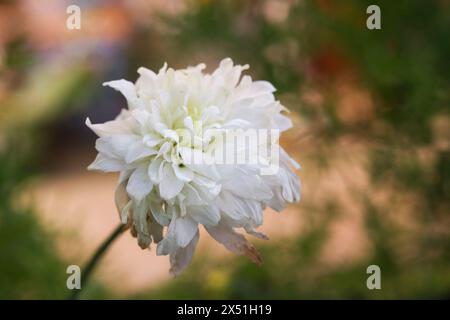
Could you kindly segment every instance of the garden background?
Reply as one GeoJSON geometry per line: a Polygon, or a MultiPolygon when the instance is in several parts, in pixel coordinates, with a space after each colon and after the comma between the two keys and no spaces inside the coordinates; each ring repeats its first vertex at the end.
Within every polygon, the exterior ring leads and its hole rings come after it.
{"type": "Polygon", "coordinates": [[[166,61],[171,67],[180,68],[205,62],[211,71],[223,57],[230,57],[237,63],[251,65],[249,72],[254,78],[271,81],[278,90],[277,96],[288,109],[295,126],[282,137],[282,144],[301,165],[302,201],[280,213],[267,210],[262,230],[270,236],[270,241],[252,240],[262,253],[264,262],[260,268],[244,258],[232,255],[201,232],[199,248],[189,269],[175,280],[170,277],[168,257],[157,257],[154,250],[142,251],[128,233],[121,236],[101,262],[82,298],[110,298],[267,299],[340,298],[376,299],[407,298],[450,298],[450,2],[446,0],[404,0],[390,1],[344,0],[265,0],[129,1],[1,0],[0,5],[0,299],[63,299],[68,296],[66,267],[71,264],[82,265],[119,221],[113,202],[116,175],[89,172],[85,169],[95,156],[94,135],[83,123],[87,115],[95,123],[113,119],[126,103],[119,93],[100,85],[104,81],[123,78],[135,81],[139,65],[158,70],[166,61]],[[382,290],[368,290],[366,269],[372,263],[381,267],[382,290]],[[81,30],[68,30],[66,8],[73,3],[81,7],[81,30]],[[368,30],[366,8],[375,3],[381,8],[381,30],[368,30]]]}

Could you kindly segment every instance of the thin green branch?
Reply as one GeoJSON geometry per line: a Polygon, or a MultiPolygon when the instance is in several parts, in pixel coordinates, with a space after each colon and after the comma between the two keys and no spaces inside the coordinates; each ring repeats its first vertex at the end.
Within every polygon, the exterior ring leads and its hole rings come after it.
{"type": "Polygon", "coordinates": [[[81,288],[73,290],[71,295],[69,298],[70,300],[74,300],[78,299],[80,293],[84,289],[89,278],[92,272],[99,261],[103,255],[116,238],[125,231],[125,226],[121,223],[110,235],[100,246],[96,251],[87,264],[82,270],[81,284],[81,288]]]}

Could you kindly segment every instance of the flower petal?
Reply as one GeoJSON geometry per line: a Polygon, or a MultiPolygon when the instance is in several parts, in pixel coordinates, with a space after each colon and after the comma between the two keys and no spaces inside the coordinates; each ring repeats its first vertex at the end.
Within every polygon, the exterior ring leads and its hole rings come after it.
{"type": "Polygon", "coordinates": [[[191,261],[197,245],[199,238],[199,232],[197,228],[196,233],[187,246],[183,248],[178,248],[170,254],[170,261],[171,267],[169,271],[173,276],[177,276],[188,266],[191,261]]]}
{"type": "Polygon", "coordinates": [[[189,245],[195,237],[198,232],[198,225],[195,221],[190,218],[185,216],[186,217],[173,218],[169,225],[167,233],[164,239],[158,243],[157,248],[157,255],[171,255],[177,250],[185,247],[189,245]]]}
{"type": "Polygon", "coordinates": [[[179,179],[186,182],[192,181],[194,174],[192,170],[187,167],[178,165],[176,164],[172,164],[173,169],[176,176],[179,179]]]}
{"type": "Polygon", "coordinates": [[[128,213],[131,202],[126,191],[125,187],[126,183],[122,182],[116,187],[115,194],[115,204],[121,219],[122,224],[126,224],[128,219],[128,213]]]}
{"type": "Polygon", "coordinates": [[[160,196],[164,199],[168,200],[173,198],[179,194],[184,185],[184,182],[178,179],[175,175],[171,165],[167,163],[163,169],[163,176],[161,181],[159,185],[160,196]]]}
{"type": "Polygon", "coordinates": [[[150,201],[149,204],[150,210],[152,214],[153,217],[157,223],[163,226],[165,226],[169,225],[170,221],[170,220],[167,215],[166,215],[161,202],[154,201],[150,201]]]}
{"type": "Polygon", "coordinates": [[[157,222],[149,220],[148,227],[149,232],[152,237],[154,243],[156,243],[160,242],[163,238],[163,227],[159,224],[157,222]]]}
{"type": "Polygon", "coordinates": [[[137,161],[149,156],[157,154],[156,150],[147,146],[141,141],[140,140],[135,142],[129,147],[129,148],[126,154],[125,161],[129,164],[135,161],[137,161]]]}
{"type": "Polygon", "coordinates": [[[138,244],[142,249],[146,249],[151,243],[151,239],[148,228],[147,218],[147,214],[148,210],[147,205],[144,201],[138,203],[134,202],[133,211],[133,221],[135,228],[137,234],[138,244]]]}
{"type": "Polygon", "coordinates": [[[165,160],[163,158],[159,157],[155,157],[150,163],[149,167],[148,168],[148,174],[152,182],[156,184],[156,183],[160,183],[161,180],[163,176],[163,169],[165,164],[165,160]]]}
{"type": "Polygon", "coordinates": [[[225,246],[229,250],[234,253],[247,256],[256,264],[260,265],[262,262],[260,255],[253,245],[246,240],[244,236],[236,232],[230,227],[221,221],[218,226],[205,226],[205,228],[210,235],[217,241],[225,246]]]}
{"type": "Polygon", "coordinates": [[[124,134],[131,133],[129,125],[126,121],[117,120],[108,121],[104,123],[98,124],[92,124],[89,118],[86,118],[85,124],[94,132],[97,136],[102,137],[109,135],[116,134],[124,134]]]}
{"type": "Polygon", "coordinates": [[[137,94],[135,86],[132,82],[122,79],[118,80],[116,80],[102,83],[104,86],[108,86],[122,93],[122,94],[126,99],[128,103],[129,109],[136,109],[141,107],[142,103],[138,97],[137,94]]]}
{"type": "Polygon", "coordinates": [[[148,194],[149,194],[153,187],[153,183],[151,182],[147,172],[147,166],[141,165],[132,173],[128,181],[126,189],[131,196],[138,201],[140,201],[148,194]]]}
{"type": "Polygon", "coordinates": [[[136,135],[124,134],[119,134],[98,138],[96,141],[96,149],[100,152],[110,157],[124,159],[128,151],[130,146],[138,140],[138,138],[136,135]]]}
{"type": "Polygon", "coordinates": [[[189,209],[189,215],[196,221],[201,224],[214,226],[218,224],[221,217],[220,214],[219,208],[215,205],[211,205],[207,206],[191,206],[189,209]]]}
{"type": "Polygon", "coordinates": [[[101,153],[99,153],[94,161],[88,166],[88,170],[97,170],[105,172],[116,172],[124,170],[126,167],[125,163],[123,161],[109,157],[101,153]]]}
{"type": "Polygon", "coordinates": [[[174,218],[169,226],[169,230],[173,224],[173,229],[174,237],[176,240],[176,244],[181,247],[184,247],[188,245],[195,233],[198,229],[198,223],[189,217],[185,216],[184,217],[174,218]]]}

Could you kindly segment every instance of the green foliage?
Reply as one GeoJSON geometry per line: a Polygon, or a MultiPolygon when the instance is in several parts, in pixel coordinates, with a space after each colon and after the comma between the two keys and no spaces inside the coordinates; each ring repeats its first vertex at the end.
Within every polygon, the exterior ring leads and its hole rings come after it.
{"type": "Polygon", "coordinates": [[[390,122],[398,132],[402,132],[414,142],[426,142],[430,140],[429,119],[438,112],[448,112],[449,100],[450,46],[448,40],[450,36],[450,19],[443,1],[402,0],[392,1],[349,0],[344,2],[328,1],[294,2],[287,20],[281,24],[269,23],[260,12],[262,8],[252,1],[212,1],[198,2],[182,17],[172,22],[175,32],[175,42],[188,54],[209,47],[216,47],[218,51],[234,57],[238,61],[250,61],[258,76],[273,82],[280,92],[289,92],[297,89],[304,81],[308,67],[322,52],[335,51],[344,64],[351,64],[365,83],[376,94],[379,115],[390,122]],[[382,12],[382,30],[370,31],[366,28],[366,8],[371,4],[379,4],[382,12]],[[274,58],[270,51],[276,51],[274,58]]]}
{"type": "Polygon", "coordinates": [[[433,150],[432,120],[437,115],[449,115],[450,88],[450,19],[448,4],[442,1],[401,0],[395,1],[350,0],[346,1],[294,1],[287,19],[281,23],[270,22],[262,13],[261,1],[197,1],[185,15],[170,22],[174,31],[174,42],[182,48],[181,56],[194,54],[206,48],[214,48],[216,57],[230,56],[239,63],[249,62],[256,77],[272,81],[283,98],[286,93],[292,97],[288,106],[299,111],[314,129],[316,123],[326,123],[321,129],[312,133],[319,142],[315,156],[326,158],[320,147],[333,144],[341,137],[364,138],[369,149],[368,171],[374,190],[395,190],[389,197],[389,205],[382,205],[371,200],[371,190],[357,190],[354,194],[364,209],[364,226],[373,247],[365,260],[343,266],[327,267],[318,261],[322,246],[328,238],[328,226],[339,214],[340,208],[335,206],[317,208],[319,204],[304,208],[301,213],[326,217],[295,239],[267,244],[258,243],[258,248],[263,247],[264,266],[260,268],[241,258],[225,258],[219,261],[203,256],[194,258],[194,265],[176,280],[139,298],[215,299],[354,298],[366,299],[393,298],[448,298],[450,294],[450,239],[447,232],[432,233],[432,228],[447,223],[450,206],[449,150],[433,150]],[[343,123],[337,114],[337,103],[330,88],[337,74],[343,70],[350,71],[374,98],[375,110],[370,123],[359,127],[343,123]],[[414,205],[407,203],[420,228],[412,233],[389,220],[405,205],[403,197],[407,194],[415,200],[414,205]],[[322,106],[309,106],[298,98],[300,87],[305,86],[319,86],[326,97],[322,106]],[[366,286],[366,267],[372,263],[382,267],[382,290],[368,290],[366,286]],[[382,29],[371,31],[366,28],[366,7],[378,3],[382,13],[382,29]],[[404,253],[404,238],[414,250],[409,256],[404,253]],[[423,160],[424,149],[434,160],[423,160]]]}
{"type": "MultiPolygon", "coordinates": [[[[390,122],[398,132],[402,132],[410,138],[413,143],[430,141],[429,120],[438,112],[448,111],[450,97],[448,93],[450,65],[448,58],[450,51],[448,39],[450,35],[450,18],[442,1],[413,1],[402,0],[398,1],[346,1],[345,4],[353,14],[333,14],[333,10],[324,16],[317,12],[317,8],[311,8],[315,13],[309,17],[310,30],[316,30],[320,36],[314,35],[319,43],[315,45],[320,47],[324,42],[333,43],[343,51],[348,59],[359,69],[359,73],[369,88],[373,90],[379,100],[379,115],[390,122]],[[369,4],[379,4],[382,14],[382,30],[368,31],[365,27],[365,19],[356,19],[357,13],[363,13],[369,4]]],[[[336,2],[331,8],[339,7],[336,2]]]]}
{"type": "Polygon", "coordinates": [[[8,142],[0,156],[0,212],[0,299],[47,298],[53,298],[62,297],[65,290],[65,267],[61,260],[56,256],[49,233],[44,232],[37,219],[30,209],[17,203],[17,197],[30,173],[30,160],[29,147],[19,143],[18,139],[8,142]]]}
{"type": "MultiPolygon", "coordinates": [[[[32,159],[36,159],[36,136],[28,133],[17,134],[12,138],[8,138],[0,155],[0,287],[0,299],[66,299],[70,293],[66,286],[67,275],[66,270],[68,264],[59,258],[54,244],[55,234],[43,226],[31,208],[20,203],[18,197],[23,190],[25,184],[34,171],[32,159]]],[[[104,289],[95,282],[91,282],[82,298],[96,297],[101,298],[108,297],[104,289]]]]}

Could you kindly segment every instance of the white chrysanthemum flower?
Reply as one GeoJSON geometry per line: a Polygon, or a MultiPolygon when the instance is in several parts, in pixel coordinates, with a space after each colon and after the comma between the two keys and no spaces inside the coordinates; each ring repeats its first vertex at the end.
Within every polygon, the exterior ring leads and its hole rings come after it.
{"type": "MultiPolygon", "coordinates": [[[[241,78],[241,74],[248,66],[234,66],[231,59],[224,59],[212,74],[203,73],[204,64],[181,70],[173,70],[165,65],[157,74],[145,68],[139,68],[140,77],[135,84],[125,80],[110,81],[104,84],[121,92],[127,100],[129,109],[124,109],[116,119],[102,124],[93,124],[87,119],[86,123],[99,137],[95,143],[99,154],[89,168],[106,172],[121,172],[115,198],[122,223],[130,227],[141,248],[148,248],[152,241],[157,244],[157,255],[170,255],[171,273],[177,275],[190,263],[199,238],[199,224],[203,225],[210,235],[232,252],[246,255],[256,263],[262,262],[256,249],[235,228],[243,228],[246,232],[264,239],[268,237],[254,230],[263,223],[263,210],[268,206],[278,211],[282,210],[287,203],[299,201],[300,185],[297,175],[291,171],[290,166],[298,168],[297,164],[279,147],[279,169],[273,174],[261,174],[261,168],[271,162],[270,156],[259,156],[260,162],[248,164],[193,163],[190,159],[194,153],[204,155],[213,149],[221,147],[209,136],[204,134],[209,129],[261,129],[285,131],[292,126],[290,120],[280,113],[285,109],[273,95],[275,89],[270,83],[263,81],[254,81],[247,75],[241,78]],[[187,131],[192,139],[181,139],[187,131]],[[167,225],[167,230],[163,236],[163,229],[167,225]]],[[[279,143],[271,140],[270,145],[279,143]]]]}

